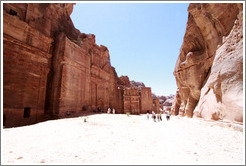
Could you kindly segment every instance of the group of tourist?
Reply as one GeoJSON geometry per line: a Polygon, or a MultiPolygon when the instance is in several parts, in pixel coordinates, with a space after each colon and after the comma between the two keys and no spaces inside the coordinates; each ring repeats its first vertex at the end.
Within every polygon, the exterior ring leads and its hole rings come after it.
{"type": "MultiPolygon", "coordinates": [[[[153,118],[154,122],[158,121],[162,121],[162,113],[157,114],[153,111],[152,110],[152,114],[151,118],[153,118]]],[[[165,113],[167,121],[170,120],[171,113],[169,112],[171,111],[166,111],[165,113]]],[[[107,111],[107,114],[110,114],[112,110],[112,112],[114,115],[116,112],[114,108],[111,110],[110,106],[107,111]]],[[[150,114],[149,110],[147,110],[147,118],[149,121],[150,114]]],[[[103,112],[101,113],[105,112],[99,107],[98,108],[98,112],[103,112]]]]}
{"type": "MultiPolygon", "coordinates": [[[[156,121],[157,118],[157,121],[162,121],[162,113],[156,114],[153,110],[152,112],[152,116],[151,116],[153,119],[155,123],[156,121]]],[[[166,111],[166,117],[167,121],[170,120],[171,113],[168,111],[166,111]]],[[[148,109],[147,112],[147,118],[149,121],[150,114],[148,109]]]]}
{"type": "MultiPolygon", "coordinates": [[[[98,112],[104,113],[104,112],[99,106],[97,109],[98,112]]],[[[108,108],[107,113],[110,114],[111,112],[111,108],[108,108]]],[[[116,111],[113,107],[112,112],[114,115],[116,112],[116,111]]],[[[94,109],[93,112],[96,112],[94,109]]]]}
{"type": "MultiPolygon", "coordinates": [[[[110,114],[111,113],[111,109],[109,107],[107,113],[110,114]]],[[[115,109],[113,107],[112,112],[114,115],[115,113],[115,109]]]]}

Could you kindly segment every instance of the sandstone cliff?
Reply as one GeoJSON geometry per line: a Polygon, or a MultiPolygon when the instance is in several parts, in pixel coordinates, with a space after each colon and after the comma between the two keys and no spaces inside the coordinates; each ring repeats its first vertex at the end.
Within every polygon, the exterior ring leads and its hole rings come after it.
{"type": "Polygon", "coordinates": [[[119,79],[119,84],[122,86],[127,87],[131,87],[130,81],[128,76],[121,76],[119,79]]]}
{"type": "Polygon", "coordinates": [[[46,116],[51,117],[65,117],[72,114],[78,114],[87,111],[94,110],[98,107],[105,110],[109,107],[114,107],[119,113],[123,110],[122,103],[122,93],[118,86],[119,79],[115,70],[111,65],[110,61],[109,50],[104,46],[98,46],[95,42],[95,35],[82,33],[74,27],[70,17],[74,4],[64,3],[3,3],[3,74],[4,80],[3,85],[4,111],[4,125],[9,126],[16,126],[30,124],[46,119],[46,116]]]}
{"type": "Polygon", "coordinates": [[[111,66],[108,47],[95,44],[95,35],[82,33],[74,27],[70,17],[74,4],[64,3],[4,3],[3,6],[3,96],[3,126],[10,127],[31,124],[46,120],[52,118],[63,118],[69,116],[77,116],[81,114],[95,112],[100,107],[99,112],[105,112],[109,107],[115,109],[117,113],[123,113],[127,112],[136,113],[144,113],[152,108],[151,88],[143,87],[142,83],[133,82],[134,86],[142,86],[140,95],[138,88],[123,88],[126,87],[132,87],[128,77],[118,78],[115,68],[111,66]]]}
{"type": "Polygon", "coordinates": [[[136,88],[140,90],[141,88],[145,87],[145,84],[143,82],[139,82],[132,80],[130,81],[128,76],[121,76],[119,79],[119,85],[121,85],[125,87],[131,87],[136,88]]]}
{"type": "Polygon", "coordinates": [[[181,103],[185,112],[188,117],[192,117],[194,113],[198,116],[208,119],[220,119],[232,121],[243,121],[243,5],[234,3],[215,3],[207,4],[203,3],[201,4],[190,4],[188,8],[189,15],[185,34],[178,59],[175,67],[174,74],[178,88],[172,110],[177,115],[179,111],[181,103]]]}

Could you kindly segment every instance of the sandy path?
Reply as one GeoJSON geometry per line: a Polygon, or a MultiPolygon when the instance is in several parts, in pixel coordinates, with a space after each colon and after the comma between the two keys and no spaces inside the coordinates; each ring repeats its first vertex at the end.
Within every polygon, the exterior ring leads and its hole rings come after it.
{"type": "Polygon", "coordinates": [[[242,132],[227,127],[223,127],[198,119],[181,118],[172,116],[170,122],[165,119],[160,122],[155,122],[148,120],[145,115],[138,116],[132,114],[129,118],[125,115],[100,114],[88,116],[88,122],[84,123],[81,117],[66,119],[49,121],[30,126],[7,129],[2,129],[2,156],[1,158],[2,164],[37,164],[41,163],[48,164],[244,164],[245,160],[244,136],[242,132]]]}

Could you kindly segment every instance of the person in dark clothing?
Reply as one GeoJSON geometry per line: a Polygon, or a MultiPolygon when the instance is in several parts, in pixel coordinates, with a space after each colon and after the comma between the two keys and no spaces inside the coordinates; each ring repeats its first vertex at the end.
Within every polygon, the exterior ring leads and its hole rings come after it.
{"type": "Polygon", "coordinates": [[[156,115],[154,111],[152,111],[152,117],[154,121],[155,123],[156,121],[156,115]]]}
{"type": "Polygon", "coordinates": [[[170,115],[171,115],[169,111],[166,113],[166,117],[167,121],[170,120],[170,115]]]}

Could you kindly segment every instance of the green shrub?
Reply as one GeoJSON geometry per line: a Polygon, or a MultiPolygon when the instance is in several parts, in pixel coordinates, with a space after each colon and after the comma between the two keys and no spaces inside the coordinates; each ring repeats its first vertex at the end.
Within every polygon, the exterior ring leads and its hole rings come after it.
{"type": "Polygon", "coordinates": [[[126,114],[129,118],[130,115],[130,112],[126,112],[126,114]]]}

